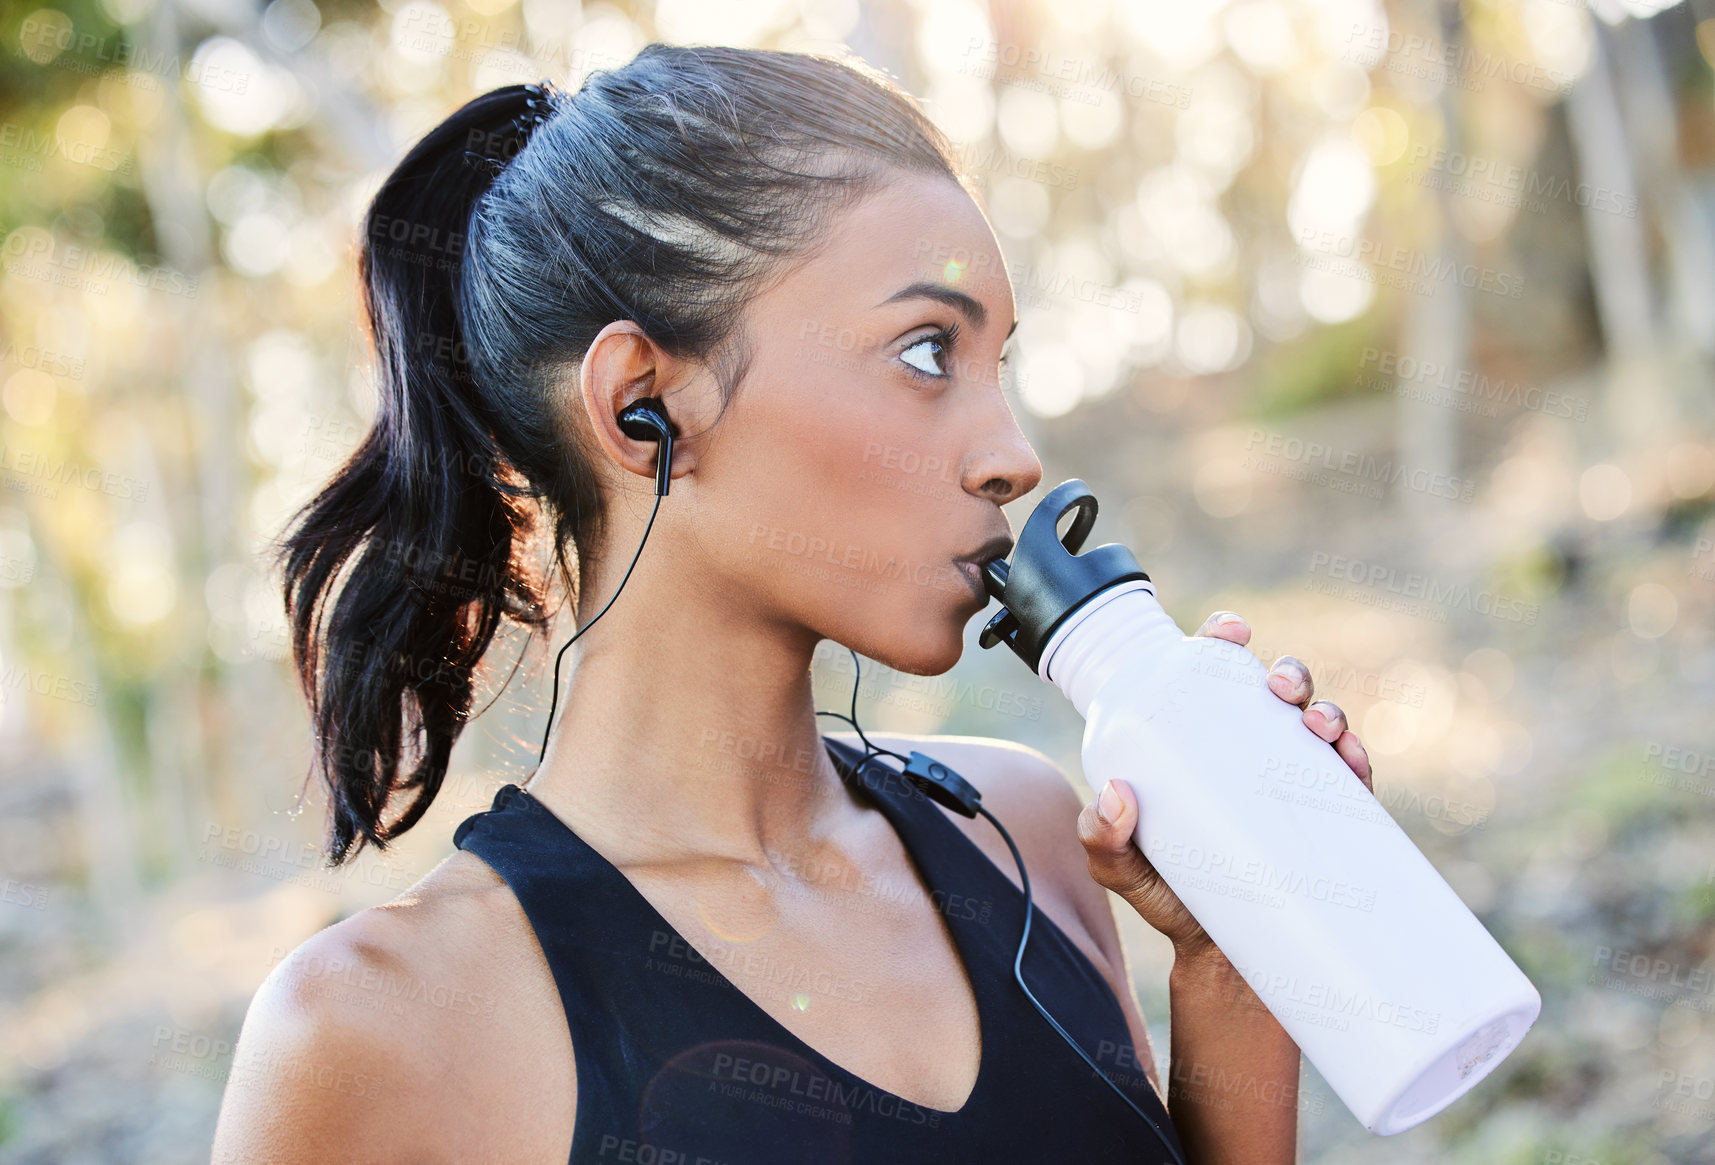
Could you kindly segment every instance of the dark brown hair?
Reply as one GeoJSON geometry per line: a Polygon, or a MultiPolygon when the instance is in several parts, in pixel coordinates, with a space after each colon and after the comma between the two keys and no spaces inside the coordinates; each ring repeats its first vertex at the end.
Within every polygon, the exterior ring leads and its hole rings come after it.
{"type": "Polygon", "coordinates": [[[318,768],[330,794],[329,864],[339,865],[369,842],[381,848],[419,820],[438,791],[472,701],[473,676],[503,617],[548,634],[550,575],[520,551],[541,513],[552,514],[552,558],[575,604],[566,541],[582,556],[600,535],[604,500],[567,419],[577,399],[564,388],[595,335],[612,320],[631,319],[672,356],[709,362],[729,404],[748,363],[740,309],[793,261],[810,256],[833,215],[901,169],[961,179],[946,139],[904,90],[862,62],[811,54],[653,43],[622,67],[593,73],[574,95],[534,85],[499,88],[466,104],[414,146],[382,185],[366,215],[359,268],[378,369],[377,415],[361,446],[293,520],[278,548],[297,676],[311,708],[318,768]],[[407,795],[402,810],[386,817],[395,795],[407,795]]]}

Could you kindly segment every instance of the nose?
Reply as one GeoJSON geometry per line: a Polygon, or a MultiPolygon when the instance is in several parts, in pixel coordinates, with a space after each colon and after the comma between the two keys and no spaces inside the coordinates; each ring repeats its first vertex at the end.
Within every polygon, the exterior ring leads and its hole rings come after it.
{"type": "Polygon", "coordinates": [[[968,493],[1002,504],[1026,495],[1040,483],[1043,473],[1041,462],[1021,430],[1003,394],[997,390],[984,396],[983,412],[974,421],[977,438],[973,443],[973,451],[965,460],[962,484],[968,493]]]}

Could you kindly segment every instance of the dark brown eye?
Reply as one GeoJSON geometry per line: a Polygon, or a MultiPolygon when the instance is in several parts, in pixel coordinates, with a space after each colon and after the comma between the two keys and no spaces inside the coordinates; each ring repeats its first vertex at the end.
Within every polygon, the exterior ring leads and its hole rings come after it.
{"type": "Polygon", "coordinates": [[[933,375],[946,375],[946,369],[938,363],[944,357],[945,345],[938,336],[933,336],[917,342],[903,352],[900,358],[913,367],[925,373],[933,375]],[[917,355],[926,352],[933,354],[928,356],[917,355]],[[925,366],[929,361],[936,361],[933,365],[925,366]]]}
{"type": "Polygon", "coordinates": [[[956,323],[912,344],[899,357],[917,371],[930,376],[945,377],[948,373],[944,363],[958,334],[958,327],[956,323]],[[913,354],[922,351],[932,354],[913,358],[913,354]],[[919,359],[936,362],[927,368],[919,359]]]}

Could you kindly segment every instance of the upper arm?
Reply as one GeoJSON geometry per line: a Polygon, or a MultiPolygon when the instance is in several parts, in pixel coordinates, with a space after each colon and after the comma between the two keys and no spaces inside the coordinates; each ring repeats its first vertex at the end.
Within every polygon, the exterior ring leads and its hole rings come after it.
{"type": "Polygon", "coordinates": [[[275,968],[253,998],[240,1033],[214,1136],[213,1162],[309,1163],[337,1159],[376,1161],[433,1159],[433,1149],[413,1140],[405,1100],[422,1089],[422,1048],[412,1052],[410,1032],[385,1012],[365,1005],[363,988],[349,986],[377,973],[386,958],[363,942],[355,918],[315,935],[275,968]]]}
{"type": "Polygon", "coordinates": [[[521,905],[502,878],[476,856],[455,851],[398,900],[359,912],[309,938],[276,967],[256,993],[241,1031],[214,1138],[214,1162],[322,1162],[330,1160],[425,1162],[491,1159],[500,1145],[511,1160],[566,1159],[577,1111],[575,1053],[554,977],[521,905]]]}
{"type": "MultiPolygon", "coordinates": [[[[1090,875],[1087,854],[1078,838],[1076,821],[1085,806],[1068,775],[1051,759],[1037,749],[1014,745],[1010,764],[1015,767],[1007,799],[1011,815],[994,805],[990,809],[1011,831],[1032,873],[1033,898],[1041,882],[1052,880],[1048,890],[1070,902],[1096,950],[1083,950],[1108,984],[1124,1016],[1135,1055],[1133,1063],[1120,1058],[1098,1063],[1108,1074],[1134,1074],[1142,1070],[1165,1103],[1166,1095],[1159,1078],[1146,1025],[1137,1003],[1109,892],[1090,875]],[[1029,833],[1032,843],[1028,849],[1018,833],[1021,827],[1029,833]]],[[[1061,926],[1076,943],[1075,928],[1061,926]]]]}

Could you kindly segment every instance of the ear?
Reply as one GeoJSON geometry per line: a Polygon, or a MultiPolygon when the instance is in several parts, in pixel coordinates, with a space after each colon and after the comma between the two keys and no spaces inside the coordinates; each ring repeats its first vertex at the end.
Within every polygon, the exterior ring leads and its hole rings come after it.
{"type": "Polygon", "coordinates": [[[639,399],[658,396],[666,406],[679,435],[674,436],[671,476],[677,478],[691,471],[696,455],[685,435],[697,427],[686,423],[674,399],[696,372],[687,362],[677,359],[651,340],[634,320],[616,320],[603,327],[591,343],[578,369],[579,388],[593,435],[616,466],[654,482],[657,442],[632,438],[618,425],[618,415],[639,399]]]}

